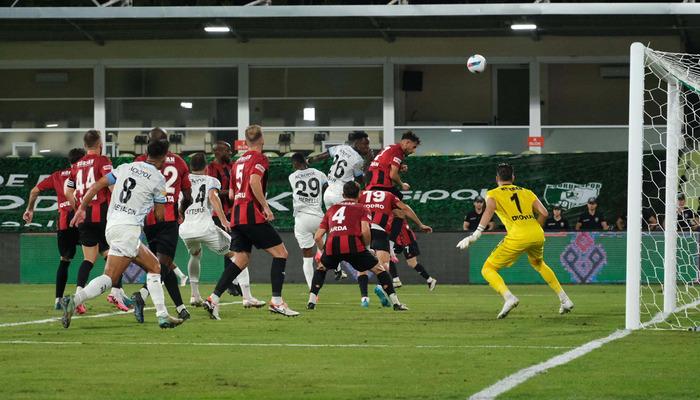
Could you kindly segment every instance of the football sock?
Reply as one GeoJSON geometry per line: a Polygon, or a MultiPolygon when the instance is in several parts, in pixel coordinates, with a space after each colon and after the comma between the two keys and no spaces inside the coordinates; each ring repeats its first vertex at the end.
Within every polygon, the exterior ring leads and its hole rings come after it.
{"type": "Polygon", "coordinates": [[[384,271],[377,275],[377,278],[383,290],[389,295],[395,293],[394,287],[393,286],[392,279],[389,273],[385,271],[384,271]]]}
{"type": "Polygon", "coordinates": [[[122,280],[123,278],[124,277],[120,276],[118,281],[117,284],[113,285],[113,289],[121,289],[122,287],[122,280]]]}
{"type": "Polygon", "coordinates": [[[311,287],[310,292],[317,296],[319,292],[323,286],[326,277],[327,271],[328,270],[316,270],[314,273],[311,287]]]}
{"type": "Polygon", "coordinates": [[[82,304],[89,299],[95,298],[96,297],[103,293],[112,286],[112,280],[109,276],[105,275],[100,275],[92,280],[81,290],[80,290],[75,294],[74,299],[76,306],[82,304]]]}
{"type": "Polygon", "coordinates": [[[563,290],[559,282],[554,273],[548,265],[542,259],[537,262],[531,262],[532,267],[540,274],[543,279],[555,293],[559,295],[563,290]]]}
{"type": "Polygon", "coordinates": [[[220,300],[220,297],[218,295],[214,294],[211,294],[209,298],[213,303],[218,304],[220,300]]]}
{"type": "Polygon", "coordinates": [[[242,271],[234,281],[237,282],[241,289],[243,299],[248,300],[252,298],[252,295],[250,287],[250,279],[248,267],[242,271]]]}
{"type": "Polygon", "coordinates": [[[181,312],[181,311],[186,309],[185,305],[184,304],[180,304],[182,305],[176,307],[176,310],[178,313],[181,312]]]}
{"type": "Polygon", "coordinates": [[[396,278],[398,277],[398,273],[396,263],[395,263],[392,261],[390,261],[390,273],[392,278],[396,278]]]}
{"type": "Polygon", "coordinates": [[[55,296],[57,298],[63,297],[68,277],[68,269],[71,261],[60,260],[56,275],[55,296]]]}
{"type": "Polygon", "coordinates": [[[417,263],[415,270],[417,272],[426,280],[430,278],[430,276],[427,272],[424,267],[421,263],[417,263]]]}
{"type": "Polygon", "coordinates": [[[90,273],[93,267],[93,263],[89,261],[85,260],[81,263],[78,271],[77,280],[77,287],[84,287],[88,281],[90,273]]]}
{"type": "Polygon", "coordinates": [[[303,271],[308,287],[311,288],[312,284],[312,282],[315,272],[314,273],[313,257],[304,257],[303,260],[303,271]]]}
{"type": "Polygon", "coordinates": [[[282,290],[285,276],[286,258],[273,258],[272,262],[271,271],[271,275],[272,297],[282,297],[282,290]]]}
{"type": "Polygon", "coordinates": [[[272,296],[272,301],[270,301],[274,304],[279,305],[283,303],[283,300],[281,296],[272,296]]]}
{"type": "Polygon", "coordinates": [[[481,273],[484,278],[494,290],[498,292],[500,295],[505,297],[508,289],[504,281],[497,271],[496,267],[489,263],[485,263],[481,271],[481,273]]]}
{"type": "Polygon", "coordinates": [[[232,281],[242,272],[240,268],[230,259],[231,263],[227,262],[213,293],[217,296],[217,303],[219,298],[231,284],[232,281]]]}
{"type": "Polygon", "coordinates": [[[368,275],[359,275],[358,278],[357,278],[361,293],[361,297],[368,297],[368,285],[369,279],[368,275]]]}
{"type": "Polygon", "coordinates": [[[146,281],[144,284],[145,287],[140,288],[139,291],[144,301],[149,298],[149,289],[147,288],[148,282],[148,280],[146,280],[146,281]]]}
{"type": "Polygon", "coordinates": [[[198,288],[200,271],[201,253],[197,255],[190,255],[188,263],[188,272],[190,279],[192,297],[201,297],[198,288]]]}
{"type": "Polygon", "coordinates": [[[165,305],[164,294],[161,284],[161,275],[153,273],[147,273],[146,281],[147,289],[151,296],[151,299],[156,309],[156,317],[163,317],[168,315],[168,313],[165,305]]]}
{"type": "Polygon", "coordinates": [[[183,300],[179,288],[179,283],[176,275],[174,271],[167,269],[169,268],[161,264],[161,273],[165,268],[166,273],[163,282],[173,302],[176,307],[183,305],[183,300]]]}
{"type": "Polygon", "coordinates": [[[318,296],[312,292],[309,293],[309,298],[308,303],[310,303],[317,304],[318,300],[318,296]]]}
{"type": "Polygon", "coordinates": [[[173,271],[178,279],[183,279],[185,276],[185,274],[181,271],[179,267],[176,267],[173,271]]]}

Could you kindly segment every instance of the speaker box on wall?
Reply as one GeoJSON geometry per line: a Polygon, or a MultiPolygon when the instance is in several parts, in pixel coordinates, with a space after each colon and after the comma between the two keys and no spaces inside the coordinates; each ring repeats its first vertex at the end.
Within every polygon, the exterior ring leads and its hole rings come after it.
{"type": "Polygon", "coordinates": [[[403,71],[402,84],[402,91],[422,91],[423,81],[423,71],[403,71]]]}

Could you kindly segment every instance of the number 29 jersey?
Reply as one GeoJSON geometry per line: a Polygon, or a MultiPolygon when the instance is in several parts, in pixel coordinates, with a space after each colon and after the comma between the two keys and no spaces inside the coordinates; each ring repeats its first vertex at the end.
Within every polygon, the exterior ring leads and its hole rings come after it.
{"type": "Polygon", "coordinates": [[[300,214],[308,214],[320,217],[324,215],[322,208],[322,197],[323,187],[327,182],[326,175],[314,168],[306,168],[308,169],[298,170],[289,175],[289,182],[292,188],[293,206],[293,214],[295,217],[300,214]]]}
{"type": "Polygon", "coordinates": [[[504,185],[487,192],[487,198],[491,198],[495,200],[496,204],[496,213],[505,226],[509,238],[531,242],[540,241],[544,239],[544,235],[543,230],[533,213],[533,202],[538,199],[535,194],[528,189],[513,185],[504,185]]]}
{"type": "Polygon", "coordinates": [[[113,226],[121,225],[142,226],[146,215],[153,209],[154,203],[166,204],[166,182],[164,177],[157,168],[151,164],[144,162],[135,162],[121,165],[107,175],[110,184],[114,185],[107,217],[107,229],[113,226]]]}

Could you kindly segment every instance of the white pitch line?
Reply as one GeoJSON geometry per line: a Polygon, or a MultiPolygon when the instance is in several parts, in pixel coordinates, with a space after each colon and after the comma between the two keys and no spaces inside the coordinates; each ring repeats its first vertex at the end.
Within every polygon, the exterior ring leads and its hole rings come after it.
{"type": "Polygon", "coordinates": [[[70,346],[77,345],[115,345],[138,346],[146,345],[185,346],[222,347],[295,347],[304,348],[308,347],[317,348],[405,348],[428,349],[451,348],[478,349],[510,349],[514,348],[527,349],[563,349],[572,347],[554,346],[528,346],[506,345],[417,345],[413,346],[407,345],[369,344],[364,343],[358,344],[330,344],[326,343],[322,344],[304,343],[232,343],[210,342],[183,342],[179,343],[167,342],[126,342],[104,341],[96,342],[64,341],[42,341],[20,340],[8,340],[4,341],[0,341],[0,345],[66,345],[70,346]]]}
{"type": "MultiPolygon", "coordinates": [[[[512,374],[481,391],[470,396],[467,400],[490,400],[512,389],[531,378],[547,370],[567,363],[611,342],[625,337],[633,332],[630,330],[617,330],[608,336],[588,342],[572,350],[552,358],[546,361],[518,371],[512,374]]],[[[642,329],[647,327],[661,322],[667,318],[670,314],[660,312],[654,318],[642,324],[642,329]]],[[[674,314],[700,305],[700,299],[674,310],[674,314]]]]}
{"type": "MultiPolygon", "coordinates": [[[[4,323],[0,323],[0,328],[5,327],[10,327],[26,325],[38,324],[42,324],[61,321],[61,317],[55,317],[51,318],[39,320],[4,323]]],[[[129,315],[133,314],[133,309],[126,312],[120,311],[109,313],[96,314],[92,315],[73,316],[72,320],[87,318],[101,318],[120,315],[129,315]]],[[[236,304],[243,304],[239,301],[235,302],[220,303],[220,307],[221,306],[236,304]]],[[[143,310],[145,311],[155,310],[155,307],[147,307],[143,310]]]]}

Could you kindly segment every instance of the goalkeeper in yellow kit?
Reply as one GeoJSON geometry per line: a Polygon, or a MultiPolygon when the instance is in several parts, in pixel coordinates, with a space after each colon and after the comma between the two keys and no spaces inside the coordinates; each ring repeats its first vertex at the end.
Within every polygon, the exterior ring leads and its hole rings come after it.
{"type": "Polygon", "coordinates": [[[497,318],[502,319],[519,304],[519,299],[511,293],[498,272],[502,268],[511,266],[523,252],[527,254],[529,263],[555,292],[560,300],[560,315],[570,312],[574,305],[562,288],[554,273],[543,260],[544,233],[542,226],[548,215],[547,210],[532,191],[513,185],[514,178],[513,167],[508,164],[500,164],[497,168],[497,179],[498,187],[487,192],[486,207],[477,230],[457,244],[458,249],[465,249],[472,243],[479,239],[483,230],[487,227],[495,211],[506,227],[507,233],[505,237],[495,248],[485,262],[481,271],[484,278],[504,299],[504,305],[497,318]],[[538,213],[536,218],[533,209],[538,213]]]}

